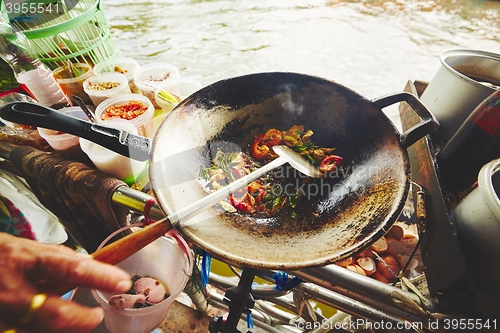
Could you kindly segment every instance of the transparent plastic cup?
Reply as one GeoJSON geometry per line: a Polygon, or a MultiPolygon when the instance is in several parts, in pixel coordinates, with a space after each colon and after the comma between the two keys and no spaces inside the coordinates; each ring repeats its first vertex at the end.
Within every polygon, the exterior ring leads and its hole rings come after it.
{"type": "Polygon", "coordinates": [[[113,58],[96,64],[94,68],[94,72],[96,75],[108,72],[116,72],[124,74],[127,78],[131,92],[134,93],[141,93],[141,90],[135,85],[134,80],[134,75],[136,71],[140,69],[140,65],[135,59],[129,58],[113,58]]]}
{"type": "MultiPolygon", "coordinates": [[[[149,333],[159,326],[166,316],[169,309],[174,301],[180,294],[187,283],[192,270],[192,257],[188,256],[189,251],[185,243],[175,232],[172,236],[161,237],[123,261],[116,265],[128,272],[132,276],[138,274],[142,276],[149,276],[158,279],[167,286],[170,296],[161,302],[149,307],[118,310],[113,306],[109,305],[108,300],[114,295],[103,293],[97,290],[92,290],[92,295],[105,311],[104,322],[109,331],[113,333],[149,333]]],[[[106,245],[106,240],[102,245],[106,245]]]]}
{"type": "MultiPolygon", "coordinates": [[[[135,160],[119,154],[100,145],[82,138],[79,139],[81,149],[86,153],[97,169],[101,172],[124,181],[129,185],[133,184],[147,172],[147,162],[135,160]]],[[[122,119],[106,120],[102,124],[113,128],[120,129],[132,134],[137,134],[137,129],[134,124],[127,120],[122,119]]]]}
{"type": "Polygon", "coordinates": [[[42,105],[51,107],[55,107],[67,104],[67,99],[62,90],[58,85],[51,71],[43,65],[40,65],[39,68],[18,74],[17,79],[18,81],[23,87],[29,93],[42,105]]]}
{"type": "Polygon", "coordinates": [[[53,71],[53,75],[56,81],[60,88],[63,92],[68,100],[74,105],[73,103],[72,96],[75,95],[81,98],[86,104],[90,104],[91,102],[90,98],[84,90],[83,85],[84,81],[92,75],[93,71],[91,66],[85,63],[72,64],[80,75],[73,77],[69,71],[67,66],[63,66],[59,67],[53,71]]]}
{"type": "MultiPolygon", "coordinates": [[[[114,106],[114,107],[118,106],[123,107],[132,102],[138,102],[146,106],[148,111],[131,119],[127,119],[136,126],[139,135],[144,136],[149,138],[153,138],[156,130],[154,123],[154,117],[155,111],[154,107],[148,98],[142,95],[136,94],[126,94],[113,97],[108,99],[103,102],[96,108],[95,113],[96,119],[99,124],[106,120],[102,117],[110,107],[114,106]]],[[[117,115],[116,119],[125,119],[117,115]]]]}
{"type": "Polygon", "coordinates": [[[96,107],[104,101],[111,97],[126,94],[130,94],[131,92],[127,79],[125,75],[120,73],[103,73],[98,75],[94,75],[86,79],[83,84],[83,88],[85,92],[90,98],[92,102],[96,107]],[[118,85],[115,88],[114,85],[118,85]]]}

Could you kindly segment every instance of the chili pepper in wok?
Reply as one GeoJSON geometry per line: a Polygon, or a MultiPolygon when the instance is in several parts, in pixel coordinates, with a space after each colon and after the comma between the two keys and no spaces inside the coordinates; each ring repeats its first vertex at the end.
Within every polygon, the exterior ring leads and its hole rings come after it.
{"type": "Polygon", "coordinates": [[[229,195],[231,204],[239,211],[247,213],[251,213],[254,211],[255,199],[249,193],[245,193],[242,197],[239,198],[235,197],[232,193],[230,196],[229,195]]]}
{"type": "Polygon", "coordinates": [[[259,134],[255,139],[251,149],[251,155],[257,160],[262,160],[268,157],[268,156],[270,152],[269,146],[264,143],[263,140],[266,134],[259,134]]]}
{"type": "Polygon", "coordinates": [[[328,173],[333,171],[339,166],[343,159],[339,156],[333,155],[329,155],[322,160],[320,164],[320,170],[323,172],[328,173]]]}
{"type": "Polygon", "coordinates": [[[310,161],[312,164],[320,166],[320,170],[327,173],[335,170],[340,164],[343,159],[339,156],[333,155],[334,148],[325,148],[317,146],[311,142],[311,136],[315,133],[311,130],[305,131],[304,127],[295,125],[287,131],[282,132],[274,128],[267,130],[265,133],[257,135],[251,147],[251,153],[252,157],[259,161],[269,159],[273,159],[277,157],[270,148],[275,145],[284,144],[298,152],[310,161]]]}

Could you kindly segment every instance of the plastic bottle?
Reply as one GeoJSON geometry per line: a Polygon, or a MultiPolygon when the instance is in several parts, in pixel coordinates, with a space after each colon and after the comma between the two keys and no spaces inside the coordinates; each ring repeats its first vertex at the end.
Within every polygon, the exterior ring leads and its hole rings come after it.
{"type": "Polygon", "coordinates": [[[9,64],[12,69],[17,80],[26,91],[42,105],[52,107],[67,105],[67,101],[52,75],[51,70],[47,68],[41,63],[27,38],[20,32],[14,32],[9,24],[0,19],[0,57],[9,64]]]}
{"type": "Polygon", "coordinates": [[[449,190],[454,191],[461,191],[466,189],[474,183],[482,166],[494,159],[500,157],[500,89],[492,94],[474,109],[458,130],[437,156],[437,161],[440,172],[443,185],[449,190]]]}

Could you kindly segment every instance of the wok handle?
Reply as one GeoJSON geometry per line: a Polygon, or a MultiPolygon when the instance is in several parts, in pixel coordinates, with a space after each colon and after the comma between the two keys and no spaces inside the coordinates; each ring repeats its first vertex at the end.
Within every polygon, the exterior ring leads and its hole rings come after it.
{"type": "Polygon", "coordinates": [[[14,102],[6,105],[0,109],[0,117],[6,120],[21,124],[45,128],[72,134],[84,138],[107,148],[117,153],[137,160],[144,161],[149,159],[152,142],[149,138],[131,134],[121,130],[97,124],[73,117],[53,109],[38,104],[26,102],[14,102]]]}
{"type": "Polygon", "coordinates": [[[95,251],[91,255],[94,259],[108,264],[115,265],[135,253],[162,236],[167,232],[171,230],[172,226],[169,220],[166,218],[155,222],[118,240],[95,251]]]}
{"type": "Polygon", "coordinates": [[[419,99],[413,94],[406,92],[401,92],[374,99],[372,101],[376,106],[382,109],[383,108],[396,103],[404,101],[418,114],[422,121],[409,129],[401,135],[402,144],[405,148],[410,146],[423,137],[435,130],[439,127],[439,123],[435,117],[419,99]]]}

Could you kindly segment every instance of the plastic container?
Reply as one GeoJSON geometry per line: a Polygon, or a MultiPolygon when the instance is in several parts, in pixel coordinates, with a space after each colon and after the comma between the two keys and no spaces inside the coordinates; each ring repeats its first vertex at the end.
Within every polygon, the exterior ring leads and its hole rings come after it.
{"type": "Polygon", "coordinates": [[[193,93],[202,88],[202,84],[196,79],[179,77],[168,80],[164,89],[159,89],[155,91],[155,101],[160,107],[164,113],[169,113],[180,102],[189,96],[193,93]]]}
{"type": "Polygon", "coordinates": [[[180,77],[180,73],[176,66],[169,63],[154,63],[152,64],[144,65],[135,73],[134,78],[135,84],[142,92],[153,104],[155,108],[160,108],[155,99],[155,87],[162,89],[166,88],[171,79],[175,79],[180,77]]]}
{"type": "Polygon", "coordinates": [[[134,93],[141,93],[141,90],[135,85],[134,80],[134,74],[140,67],[139,63],[135,60],[131,58],[114,58],[116,59],[111,59],[98,63],[94,68],[94,72],[96,75],[108,72],[118,72],[124,74],[127,78],[131,92],[134,93]]]}
{"type": "MultiPolygon", "coordinates": [[[[79,143],[79,137],[68,133],[38,127],[38,131],[41,137],[45,139],[50,146],[62,157],[66,157],[92,165],[91,161],[88,157],[82,150],[79,143]]],[[[88,118],[80,107],[67,107],[69,108],[64,108],[58,111],[79,119],[88,120],[88,118]]]]}
{"type": "Polygon", "coordinates": [[[168,288],[170,296],[161,302],[149,307],[117,310],[115,307],[108,304],[108,299],[114,295],[102,293],[96,290],[91,291],[93,296],[96,300],[103,308],[105,313],[104,320],[106,326],[111,333],[149,333],[153,331],[155,327],[159,326],[165,317],[174,300],[178,297],[183,290],[187,282],[192,271],[192,259],[187,254],[189,250],[185,247],[185,242],[178,236],[174,238],[167,236],[158,239],[134,254],[116,265],[128,272],[133,276],[137,274],[149,276],[161,280],[168,288]],[[179,241],[181,242],[183,249],[179,246],[179,241]]]}
{"type": "MultiPolygon", "coordinates": [[[[89,157],[99,171],[124,181],[129,185],[133,184],[147,172],[147,161],[139,161],[126,157],[101,146],[99,144],[80,138],[79,140],[81,148],[89,157]]],[[[123,119],[106,120],[102,124],[109,127],[120,129],[132,134],[137,134],[137,129],[134,124],[129,121],[123,119]]]]}
{"type": "Polygon", "coordinates": [[[93,104],[97,107],[101,103],[107,99],[118,95],[129,94],[131,93],[126,76],[120,73],[103,73],[98,75],[94,75],[86,79],[83,84],[83,88],[85,92],[90,98],[93,104]],[[108,84],[118,84],[118,86],[114,87],[108,84]]]}
{"type": "Polygon", "coordinates": [[[17,80],[25,90],[29,93],[42,105],[52,107],[59,107],[67,105],[67,99],[54,79],[51,71],[42,64],[40,64],[40,68],[22,73],[17,76],[17,80]]]}
{"type": "MultiPolygon", "coordinates": [[[[147,107],[147,110],[142,114],[130,119],[126,119],[136,126],[138,134],[149,138],[153,138],[155,133],[154,117],[155,111],[154,106],[147,97],[137,94],[126,94],[113,97],[108,99],[103,102],[96,108],[95,115],[98,123],[102,123],[108,119],[103,119],[104,112],[113,106],[120,106],[125,105],[131,102],[138,102],[147,107]]],[[[120,119],[118,115],[115,118],[120,119]]]]}
{"type": "Polygon", "coordinates": [[[175,97],[166,91],[162,90],[157,90],[155,93],[155,100],[162,110],[163,114],[165,115],[172,111],[175,106],[177,106],[180,101],[175,97]]]}
{"type": "Polygon", "coordinates": [[[72,77],[67,66],[61,66],[54,70],[53,75],[57,82],[57,83],[72,105],[77,105],[73,102],[72,97],[74,95],[79,96],[86,104],[90,104],[91,100],[83,88],[83,84],[86,79],[90,77],[93,73],[91,66],[85,63],[80,63],[76,64],[73,64],[73,67],[82,74],[75,77],[72,77]]]}
{"type": "Polygon", "coordinates": [[[165,90],[181,98],[181,102],[183,100],[195,92],[199,90],[203,87],[201,83],[197,80],[193,78],[181,77],[175,79],[169,80],[166,84],[165,90]]]}

